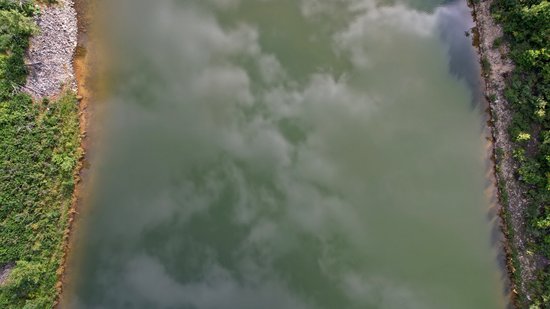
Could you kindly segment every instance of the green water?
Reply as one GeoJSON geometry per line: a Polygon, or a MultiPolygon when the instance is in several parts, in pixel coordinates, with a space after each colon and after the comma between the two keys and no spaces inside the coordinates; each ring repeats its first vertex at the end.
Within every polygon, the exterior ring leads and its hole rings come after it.
{"type": "Polygon", "coordinates": [[[104,149],[90,168],[96,176],[88,213],[83,216],[70,307],[81,308],[426,308],[487,309],[504,307],[502,282],[490,238],[491,225],[487,218],[489,202],[483,193],[486,185],[481,113],[476,100],[478,68],[468,38],[463,34],[471,25],[465,4],[418,0],[405,2],[362,0],[216,0],[176,1],[110,0],[111,34],[117,73],[104,127],[104,149]]]}

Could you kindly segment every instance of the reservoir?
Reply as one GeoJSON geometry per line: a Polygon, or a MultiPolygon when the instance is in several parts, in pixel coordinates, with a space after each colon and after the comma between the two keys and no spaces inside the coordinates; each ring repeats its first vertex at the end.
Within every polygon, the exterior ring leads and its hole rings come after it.
{"type": "Polygon", "coordinates": [[[81,218],[68,299],[70,308],[193,308],[402,309],[486,309],[505,308],[504,286],[491,234],[495,227],[490,215],[490,197],[485,195],[487,166],[478,61],[468,33],[473,25],[465,1],[409,0],[402,1],[360,0],[112,0],[107,6],[107,39],[113,62],[112,83],[102,126],[102,147],[90,168],[95,176],[89,200],[81,218]]]}

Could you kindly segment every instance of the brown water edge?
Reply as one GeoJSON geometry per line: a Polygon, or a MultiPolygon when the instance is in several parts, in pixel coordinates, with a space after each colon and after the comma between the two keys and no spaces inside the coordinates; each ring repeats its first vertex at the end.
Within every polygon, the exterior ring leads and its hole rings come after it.
{"type": "Polygon", "coordinates": [[[509,153],[498,154],[497,149],[505,152],[511,149],[512,145],[506,130],[511,114],[504,99],[503,86],[507,73],[512,70],[511,62],[507,57],[507,49],[493,50],[489,48],[496,37],[502,35],[502,30],[492,19],[489,9],[492,1],[483,3],[470,0],[468,2],[475,25],[472,29],[472,44],[477,49],[480,66],[484,60],[490,62],[491,68],[487,71],[481,70],[482,77],[481,81],[484,95],[481,99],[484,109],[486,162],[487,166],[486,177],[488,182],[485,192],[490,204],[488,215],[488,220],[496,223],[497,219],[500,231],[493,231],[492,242],[498,253],[498,261],[503,271],[503,280],[506,287],[505,293],[509,300],[508,308],[520,308],[523,304],[522,299],[530,297],[526,285],[530,276],[515,268],[515,260],[522,245],[518,247],[517,243],[526,243],[526,237],[522,227],[525,202],[522,188],[516,183],[510,185],[509,181],[515,181],[513,173],[515,167],[509,153]],[[510,230],[515,231],[515,238],[510,234],[510,230]],[[513,196],[509,201],[504,196],[513,196]],[[510,207],[516,201],[516,207],[510,207]],[[513,215],[517,220],[510,219],[513,215]]]}
{"type": "Polygon", "coordinates": [[[95,107],[92,101],[93,86],[95,82],[93,80],[94,73],[90,64],[92,60],[91,54],[89,53],[90,41],[88,33],[90,29],[91,19],[91,4],[85,0],[74,0],[74,5],[77,15],[77,26],[78,30],[77,39],[77,46],[73,56],[73,69],[78,87],[77,98],[79,102],[79,121],[81,142],[80,149],[82,155],[75,170],[75,186],[72,199],[71,206],[68,213],[68,224],[63,237],[63,254],[62,259],[58,273],[58,281],[56,285],[57,297],[53,308],[67,308],[65,300],[67,297],[68,291],[68,285],[73,268],[70,264],[75,251],[76,237],[78,226],[77,222],[88,192],[92,183],[90,173],[90,155],[89,151],[92,143],[89,135],[91,119],[95,116],[95,107]]]}

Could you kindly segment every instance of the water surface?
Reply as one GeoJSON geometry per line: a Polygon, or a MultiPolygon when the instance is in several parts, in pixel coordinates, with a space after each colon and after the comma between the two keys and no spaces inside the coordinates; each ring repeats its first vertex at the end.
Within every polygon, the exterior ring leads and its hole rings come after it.
{"type": "Polygon", "coordinates": [[[472,25],[464,2],[443,3],[425,0],[404,2],[365,0],[213,0],[180,1],[110,0],[113,59],[117,62],[102,159],[93,165],[98,175],[89,212],[83,219],[83,231],[72,306],[76,308],[441,308],[502,308],[502,286],[490,241],[490,227],[486,215],[489,204],[483,192],[485,187],[481,114],[477,105],[479,69],[465,31],[472,25]]]}

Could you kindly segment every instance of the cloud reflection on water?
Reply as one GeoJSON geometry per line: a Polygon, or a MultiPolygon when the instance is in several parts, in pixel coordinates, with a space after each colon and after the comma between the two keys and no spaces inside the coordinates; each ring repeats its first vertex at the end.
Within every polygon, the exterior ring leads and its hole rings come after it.
{"type": "Polygon", "coordinates": [[[112,32],[120,77],[112,97],[105,160],[98,163],[100,184],[90,218],[83,267],[75,301],[78,308],[367,308],[494,308],[492,268],[491,255],[487,246],[488,230],[483,221],[483,180],[480,143],[474,126],[479,117],[468,107],[468,90],[447,72],[448,57],[437,34],[437,13],[420,12],[401,4],[390,6],[363,0],[281,2],[274,6],[282,13],[299,10],[298,20],[274,21],[273,32],[249,20],[261,13],[246,11],[251,1],[137,1],[115,0],[117,19],[112,32]],[[327,43],[318,54],[345,59],[341,62],[308,64],[298,75],[283,53],[263,47],[286,36],[276,31],[280,22],[319,26],[319,34],[295,27],[297,38],[327,43]],[[347,20],[344,26],[322,31],[319,16],[332,12],[335,4],[347,20]]]}

